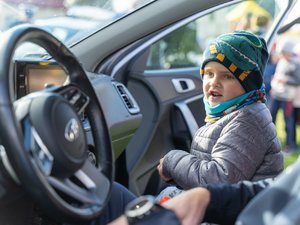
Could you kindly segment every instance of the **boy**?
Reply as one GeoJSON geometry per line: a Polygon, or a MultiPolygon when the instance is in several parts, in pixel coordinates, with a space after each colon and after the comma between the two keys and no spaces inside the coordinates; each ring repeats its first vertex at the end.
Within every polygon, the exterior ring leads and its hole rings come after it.
{"type": "Polygon", "coordinates": [[[190,153],[180,150],[172,150],[161,159],[157,168],[162,179],[167,182],[174,182],[178,187],[171,186],[162,191],[158,198],[166,195],[172,197],[183,190],[214,183],[235,183],[241,180],[258,180],[278,175],[283,169],[283,157],[280,150],[280,146],[275,127],[268,109],[265,104],[265,95],[263,81],[264,69],[268,59],[268,53],[265,41],[261,38],[249,32],[237,31],[232,33],[221,35],[212,42],[204,52],[204,57],[200,73],[203,79],[204,104],[207,115],[205,121],[208,122],[195,133],[191,147],[190,153]]]}

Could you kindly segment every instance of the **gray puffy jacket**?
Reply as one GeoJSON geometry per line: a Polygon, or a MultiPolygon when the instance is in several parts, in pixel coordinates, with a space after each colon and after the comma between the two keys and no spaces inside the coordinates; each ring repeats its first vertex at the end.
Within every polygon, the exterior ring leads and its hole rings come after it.
{"type": "Polygon", "coordinates": [[[258,180],[270,177],[274,177],[283,171],[283,156],[280,150],[280,144],[277,136],[276,129],[271,117],[269,110],[264,103],[255,103],[244,107],[225,116],[213,124],[209,123],[198,129],[193,139],[190,153],[180,150],[173,150],[166,154],[163,164],[163,172],[165,176],[172,177],[175,182],[184,189],[187,189],[198,186],[203,186],[209,183],[235,183],[241,180],[258,180]]]}

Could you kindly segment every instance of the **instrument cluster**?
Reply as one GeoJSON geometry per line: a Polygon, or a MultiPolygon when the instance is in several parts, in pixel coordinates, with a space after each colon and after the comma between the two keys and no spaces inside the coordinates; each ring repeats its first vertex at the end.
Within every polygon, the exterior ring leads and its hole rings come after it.
{"type": "Polygon", "coordinates": [[[66,73],[56,62],[35,60],[30,59],[30,60],[23,59],[21,60],[15,60],[15,91],[16,89],[15,96],[16,99],[20,98],[30,93],[41,90],[47,87],[55,85],[60,85],[64,84],[67,80],[68,76],[66,73]]]}

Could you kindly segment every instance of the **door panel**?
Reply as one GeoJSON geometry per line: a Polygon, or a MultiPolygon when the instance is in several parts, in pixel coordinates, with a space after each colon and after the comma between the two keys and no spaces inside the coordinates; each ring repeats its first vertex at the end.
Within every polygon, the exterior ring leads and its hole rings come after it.
{"type": "Polygon", "coordinates": [[[199,75],[199,67],[193,70],[185,71],[169,70],[159,74],[149,72],[141,73],[130,73],[127,86],[130,91],[135,98],[140,108],[144,118],[138,131],[131,141],[126,150],[127,166],[129,177],[129,189],[138,194],[156,194],[162,185],[156,170],[159,161],[166,153],[172,149],[180,149],[188,151],[190,146],[193,134],[203,122],[204,115],[205,115],[202,103],[202,81],[199,75]],[[174,85],[174,80],[187,81],[195,86],[190,90],[182,92],[178,92],[174,85]]]}

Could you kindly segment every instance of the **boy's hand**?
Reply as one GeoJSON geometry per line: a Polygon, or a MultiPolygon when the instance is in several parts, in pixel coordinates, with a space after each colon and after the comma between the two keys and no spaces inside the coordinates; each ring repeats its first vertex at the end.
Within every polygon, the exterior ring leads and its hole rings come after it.
{"type": "Polygon", "coordinates": [[[157,169],[161,178],[166,182],[168,182],[172,180],[172,179],[173,178],[164,176],[163,171],[163,164],[164,158],[161,158],[160,161],[159,166],[158,164],[157,169]]]}

